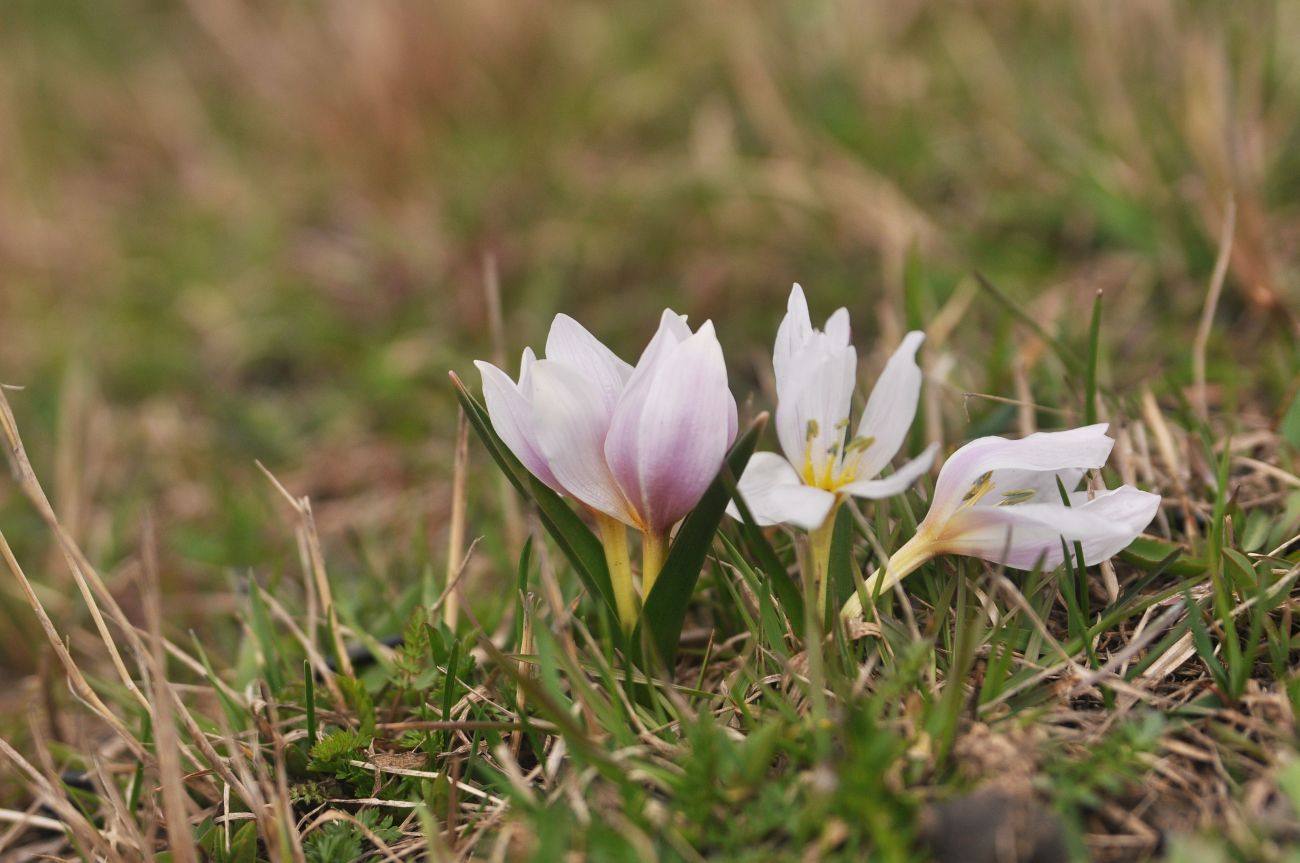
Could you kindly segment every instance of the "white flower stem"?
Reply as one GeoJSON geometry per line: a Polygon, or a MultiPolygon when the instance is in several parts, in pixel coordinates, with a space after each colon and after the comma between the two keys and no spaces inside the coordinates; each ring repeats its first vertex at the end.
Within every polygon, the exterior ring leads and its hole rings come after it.
{"type": "MultiPolygon", "coordinates": [[[[867,596],[873,598],[892,588],[897,583],[936,555],[938,551],[928,537],[921,534],[917,534],[890,556],[886,566],[878,569],[866,580],[864,589],[867,596]]],[[[840,612],[841,619],[850,619],[863,615],[863,607],[860,597],[863,591],[855,591],[844,604],[840,612]]]]}
{"type": "Polygon", "coordinates": [[[621,521],[597,512],[595,516],[603,547],[611,580],[615,603],[622,627],[627,634],[631,634],[637,621],[637,602],[633,584],[630,554],[626,527],[621,521]]]}
{"type": "Polygon", "coordinates": [[[663,567],[667,554],[669,542],[668,534],[659,534],[652,531],[647,531],[643,533],[642,551],[643,549],[642,582],[643,595],[648,598],[655,582],[663,567]]]}

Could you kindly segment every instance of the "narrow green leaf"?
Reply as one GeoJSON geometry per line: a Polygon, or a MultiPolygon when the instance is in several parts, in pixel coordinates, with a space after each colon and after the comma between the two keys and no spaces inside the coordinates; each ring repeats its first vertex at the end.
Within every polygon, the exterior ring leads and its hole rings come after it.
{"type": "Polygon", "coordinates": [[[309,660],[304,660],[303,664],[304,676],[304,687],[306,718],[306,747],[309,752],[318,740],[318,732],[314,683],[314,673],[309,660]]]}
{"type": "Polygon", "coordinates": [[[451,377],[471,425],[500,468],[524,499],[535,504],[544,527],[574,567],[589,593],[605,603],[617,618],[612,587],[602,545],[596,536],[562,498],[523,467],[496,434],[485,409],[472,395],[453,372],[451,377]]]}
{"type": "Polygon", "coordinates": [[[1208,566],[1204,561],[1184,556],[1183,549],[1179,546],[1160,540],[1144,537],[1138,537],[1127,548],[1120,552],[1119,558],[1149,572],[1158,570],[1167,571],[1170,575],[1183,577],[1204,575],[1208,566]],[[1170,562],[1170,556],[1175,554],[1179,556],[1170,562]]]}
{"type": "Polygon", "coordinates": [[[1084,376],[1085,368],[1078,358],[1058,339],[1049,334],[1038,321],[1033,318],[1024,308],[1022,304],[1015,302],[978,271],[973,274],[980,286],[988,293],[998,300],[1004,309],[1026,326],[1047,343],[1065,366],[1075,375],[1084,376]]]}
{"type": "Polygon", "coordinates": [[[1300,389],[1298,389],[1279,425],[1278,432],[1281,437],[1300,451],[1300,389]]]}
{"type": "MultiPolygon", "coordinates": [[[[451,721],[451,712],[456,702],[457,690],[457,679],[460,650],[460,641],[452,641],[451,652],[446,667],[446,674],[444,680],[444,687],[440,719],[445,722],[451,721]]],[[[448,729],[445,733],[442,749],[447,751],[454,736],[452,731],[448,729]]]]}
{"type": "Polygon", "coordinates": [[[255,863],[258,844],[257,823],[250,820],[239,827],[232,837],[228,851],[230,863],[255,863]]]}
{"type": "Polygon", "coordinates": [[[1086,424],[1091,425],[1097,422],[1097,370],[1099,354],[1100,331],[1101,327],[1102,291],[1098,290],[1095,297],[1092,314],[1089,338],[1089,351],[1087,363],[1085,387],[1085,412],[1086,424]]]}
{"type": "Polygon", "coordinates": [[[254,579],[249,579],[250,622],[252,633],[257,642],[263,673],[272,693],[278,696],[282,691],[284,683],[281,672],[278,645],[267,608],[262,598],[260,589],[254,579]]]}
{"type": "Polygon", "coordinates": [[[840,608],[855,590],[855,583],[852,553],[854,526],[853,517],[847,506],[840,506],[833,531],[828,566],[828,609],[822,610],[827,616],[827,622],[836,617],[835,610],[840,608]]]}
{"type": "Polygon", "coordinates": [[[739,524],[741,538],[747,550],[757,561],[758,566],[767,577],[788,619],[792,621],[803,620],[803,599],[799,588],[753,518],[747,506],[736,490],[736,479],[730,470],[724,469],[723,479],[741,517],[739,524]]]}
{"type": "MultiPolygon", "coordinates": [[[[643,636],[647,636],[659,660],[668,668],[672,668],[687,608],[705,560],[731,497],[726,480],[720,475],[711,485],[695,508],[683,522],[669,551],[660,574],[644,604],[642,614],[632,641],[633,649],[639,651],[643,636]]],[[[768,420],[767,414],[761,414],[736,441],[726,459],[724,468],[736,476],[741,475],[768,420]]]]}
{"type": "Polygon", "coordinates": [[[1187,600],[1189,608],[1193,608],[1193,612],[1189,618],[1193,636],[1193,644],[1197,654],[1201,659],[1225,698],[1229,696],[1230,683],[1227,674],[1215,653],[1212,641],[1207,627],[1199,612],[1199,608],[1193,604],[1189,594],[1187,600]]]}

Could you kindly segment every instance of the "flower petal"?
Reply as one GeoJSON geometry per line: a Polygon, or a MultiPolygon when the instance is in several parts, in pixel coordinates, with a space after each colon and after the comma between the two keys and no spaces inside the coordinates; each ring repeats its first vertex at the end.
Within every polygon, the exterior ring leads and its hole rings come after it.
{"type": "Polygon", "coordinates": [[[597,385],[599,395],[610,411],[625,386],[632,372],[632,367],[617,356],[574,319],[564,314],[558,314],[554,319],[548,335],[546,346],[546,359],[563,362],[581,373],[597,385]]]}
{"type": "Polygon", "coordinates": [[[1076,541],[1082,545],[1086,565],[1093,565],[1113,556],[1134,540],[1151,521],[1159,505],[1160,497],[1129,486],[1123,486],[1076,507],[1043,503],[965,508],[949,521],[938,542],[945,552],[975,556],[1016,569],[1031,570],[1041,558],[1045,569],[1053,569],[1063,563],[1062,538],[1071,549],[1076,541]]]}
{"type": "Polygon", "coordinates": [[[884,368],[871,393],[858,426],[856,436],[860,438],[873,438],[874,442],[863,451],[856,473],[865,479],[875,477],[894,458],[906,437],[915,417],[923,376],[914,358],[925,337],[921,331],[912,331],[907,334],[884,368]]]}
{"type": "MultiPolygon", "coordinates": [[[[794,468],[776,453],[760,452],[753,455],[739,481],[737,490],[758,525],[790,524],[808,530],[821,526],[829,514],[836,495],[821,489],[804,485],[794,468]]],[[[738,508],[732,502],[726,511],[734,518],[740,519],[738,508]]]]}
{"type": "Polygon", "coordinates": [[[1017,440],[994,437],[980,438],[961,447],[943,464],[936,486],[935,495],[927,521],[945,519],[957,510],[974,482],[986,473],[1004,470],[1018,470],[1034,472],[1057,472],[1073,469],[1097,468],[1104,464],[1115,441],[1105,435],[1107,424],[1103,423],[1065,431],[1036,433],[1017,440]]]}
{"type": "MultiPolygon", "coordinates": [[[[612,473],[645,528],[661,534],[688,513],[715,479],[734,434],[735,402],[728,388],[725,362],[711,322],[706,322],[698,332],[681,342],[646,353],[647,368],[638,367],[614,414],[603,452],[612,473]]],[[[659,331],[666,341],[673,338],[659,331]]]]}
{"type": "Polygon", "coordinates": [[[849,345],[851,338],[849,313],[846,308],[841,307],[831,314],[825,325],[824,332],[831,347],[843,347],[849,345]]]}
{"type": "MultiPolygon", "coordinates": [[[[1074,503],[1074,497],[1085,472],[1082,468],[1070,468],[1059,471],[1039,471],[1008,469],[992,471],[992,489],[977,502],[978,506],[998,505],[1009,498],[1023,502],[1048,503],[1061,503],[1060,489],[1057,482],[1058,478],[1074,503]]],[[[1078,505],[1088,500],[1085,491],[1078,505]]]]}
{"type": "Polygon", "coordinates": [[[631,525],[637,524],[606,463],[604,449],[611,418],[598,385],[577,369],[564,362],[547,359],[537,362],[531,369],[533,387],[532,400],[537,443],[554,476],[573,497],[593,508],[631,525]]]}
{"type": "Polygon", "coordinates": [[[807,463],[816,474],[820,474],[828,459],[837,457],[844,443],[856,373],[856,350],[850,345],[828,352],[815,345],[793,356],[783,385],[779,385],[776,428],[781,447],[792,465],[800,469],[807,463]]]}
{"type": "Polygon", "coordinates": [[[675,313],[669,308],[662,313],[658,329],[647,345],[628,379],[624,392],[625,394],[642,383],[670,355],[680,343],[691,337],[692,333],[684,317],[675,313]]]}
{"type": "Polygon", "coordinates": [[[783,379],[793,355],[801,351],[812,337],[813,329],[805,296],[800,285],[796,283],[792,287],[787,306],[787,313],[778,328],[773,351],[773,361],[774,373],[778,383],[783,379]]]}
{"type": "Polygon", "coordinates": [[[555,477],[545,459],[536,438],[533,409],[528,397],[528,372],[530,352],[525,352],[524,362],[523,386],[519,386],[504,372],[492,364],[482,361],[474,361],[481,374],[485,402],[494,430],[514,456],[535,476],[556,492],[565,493],[562,486],[555,477]]]}
{"type": "Polygon", "coordinates": [[[839,491],[853,496],[877,499],[893,496],[903,492],[930,469],[939,445],[932,442],[921,455],[905,464],[889,476],[882,479],[873,479],[856,481],[840,487],[839,491]]]}

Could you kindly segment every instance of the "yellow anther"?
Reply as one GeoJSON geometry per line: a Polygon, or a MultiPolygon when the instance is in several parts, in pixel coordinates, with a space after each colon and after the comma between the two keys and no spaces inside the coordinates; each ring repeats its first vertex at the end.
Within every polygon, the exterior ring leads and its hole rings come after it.
{"type": "Polygon", "coordinates": [[[963,504],[973,505],[993,488],[992,476],[992,472],[986,472],[979,477],[972,485],[962,499],[963,504]]]}
{"type": "Polygon", "coordinates": [[[857,453],[863,452],[874,444],[876,439],[872,436],[863,437],[859,436],[853,438],[848,444],[845,449],[846,454],[857,453]]]}
{"type": "Polygon", "coordinates": [[[1023,489],[1005,493],[1001,501],[996,505],[1003,506],[1007,506],[1014,505],[1026,502],[1035,496],[1036,491],[1032,489],[1023,489]]]}

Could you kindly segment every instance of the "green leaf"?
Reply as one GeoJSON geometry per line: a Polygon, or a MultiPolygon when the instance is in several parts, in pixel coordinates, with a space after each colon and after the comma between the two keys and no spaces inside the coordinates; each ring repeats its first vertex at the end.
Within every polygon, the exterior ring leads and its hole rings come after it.
{"type": "Polygon", "coordinates": [[[341,729],[324,736],[311,748],[308,769],[317,772],[332,772],[369,744],[371,736],[352,729],[341,729]]]}
{"type": "Polygon", "coordinates": [[[1181,547],[1164,541],[1145,537],[1138,537],[1125,549],[1119,553],[1120,559],[1133,564],[1144,570],[1151,571],[1158,568],[1175,576],[1195,576],[1204,575],[1207,569],[1206,563],[1200,560],[1183,556],[1170,560],[1171,555],[1182,552],[1181,547]]]}
{"type": "Polygon", "coordinates": [[[724,470],[723,478],[741,516],[739,524],[741,537],[746,548],[756,560],[758,567],[767,577],[789,621],[802,621],[804,612],[802,595],[797,585],[753,518],[742,498],[737,495],[736,480],[729,470],[724,470]]]}
{"type": "Polygon", "coordinates": [[[828,566],[829,592],[829,609],[823,611],[829,614],[828,621],[834,616],[834,609],[839,609],[855,590],[855,584],[852,551],[854,527],[852,514],[846,506],[841,506],[837,515],[832,537],[828,566]]]}
{"type": "Polygon", "coordinates": [[[1097,422],[1097,406],[1096,402],[1097,384],[1097,371],[1101,323],[1102,291],[1098,290],[1095,298],[1091,321],[1089,340],[1089,351],[1086,371],[1085,394],[1085,416],[1086,424],[1091,425],[1097,422]]]}
{"type": "Polygon", "coordinates": [[[250,820],[243,824],[234,834],[231,838],[228,859],[233,863],[256,863],[257,837],[256,822],[250,820]]]}
{"type": "Polygon", "coordinates": [[[272,694],[279,695],[282,691],[284,682],[281,670],[277,642],[267,609],[256,581],[250,578],[249,582],[250,620],[251,630],[256,641],[261,660],[262,671],[272,694]]]}
{"type": "Polygon", "coordinates": [[[1072,374],[1082,377],[1086,375],[1086,369],[1083,363],[1058,339],[1049,334],[1038,321],[1033,318],[1024,308],[1024,304],[1016,302],[979,272],[975,272],[974,276],[979,285],[999,302],[1005,310],[1031,330],[1048,345],[1072,374]]]}
{"type": "MultiPolygon", "coordinates": [[[[687,608],[705,560],[731,497],[727,481],[720,473],[679,529],[659,576],[646,601],[632,641],[633,649],[638,651],[644,636],[648,637],[655,653],[667,668],[672,668],[687,608]]],[[[767,414],[761,414],[737,440],[728,455],[722,473],[729,471],[734,476],[741,475],[768,420],[767,414]]]]}
{"type": "Polygon", "coordinates": [[[1281,421],[1278,429],[1280,436],[1294,447],[1300,450],[1300,390],[1297,391],[1281,421]]]}
{"type": "Polygon", "coordinates": [[[349,705],[356,712],[360,727],[360,733],[367,738],[373,736],[376,722],[376,710],[372,699],[363,682],[358,679],[340,675],[336,677],[336,682],[349,705]]]}
{"type": "Polygon", "coordinates": [[[603,548],[599,540],[562,498],[523,467],[496,434],[486,410],[470,393],[458,376],[452,373],[451,377],[470,424],[500,468],[523,498],[536,505],[541,523],[574,567],[589,593],[604,602],[617,620],[617,610],[603,548]]]}

